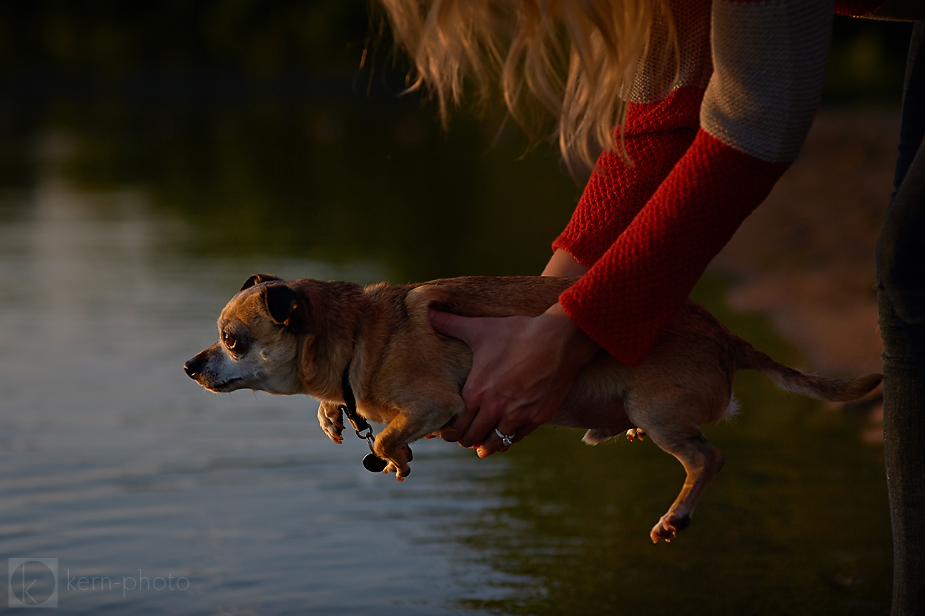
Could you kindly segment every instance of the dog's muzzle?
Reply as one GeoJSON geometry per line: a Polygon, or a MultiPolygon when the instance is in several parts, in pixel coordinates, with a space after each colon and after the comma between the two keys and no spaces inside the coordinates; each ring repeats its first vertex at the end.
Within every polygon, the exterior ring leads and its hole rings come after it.
{"type": "Polygon", "coordinates": [[[184,370],[187,375],[194,380],[198,380],[207,361],[207,358],[204,351],[189,360],[184,365],[184,370]]]}

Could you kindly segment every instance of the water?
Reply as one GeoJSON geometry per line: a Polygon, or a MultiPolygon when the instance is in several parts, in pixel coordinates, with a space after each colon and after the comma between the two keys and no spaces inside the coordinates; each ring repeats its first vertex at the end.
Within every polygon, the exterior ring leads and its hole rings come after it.
{"type": "MultiPolygon", "coordinates": [[[[312,185],[301,185],[299,157],[272,172],[261,166],[261,145],[241,137],[236,150],[208,150],[196,173],[184,173],[183,147],[137,155],[129,173],[107,170],[139,137],[123,135],[107,155],[93,154],[93,141],[72,131],[53,129],[30,134],[20,154],[29,179],[6,180],[0,205],[0,570],[8,568],[7,558],[57,558],[57,600],[60,613],[177,614],[665,614],[888,613],[891,541],[880,449],[859,444],[860,419],[776,391],[759,377],[744,376],[736,386],[744,414],[732,424],[710,427],[706,435],[726,453],[728,466],[706,493],[690,529],[669,545],[651,545],[647,531],[675,497],[684,477],[678,463],[648,442],[586,448],[575,430],[542,429],[505,455],[483,460],[452,444],[429,440],[415,446],[414,474],[403,484],[360,467],[366,443],[348,436],[341,447],[329,442],[317,425],[315,401],[242,392],[210,395],[182,374],[183,361],[216,340],[214,317],[250,274],[397,282],[439,275],[538,271],[551,233],[569,213],[540,203],[516,236],[504,237],[505,223],[518,219],[526,207],[501,180],[519,173],[537,178],[525,194],[572,195],[567,179],[551,192],[544,184],[552,169],[534,161],[497,167],[478,140],[460,156],[471,185],[437,205],[433,188],[389,176],[401,163],[412,167],[436,157],[432,146],[359,165],[326,184],[316,169],[312,185]],[[374,180],[396,188],[378,204],[354,184],[374,180]],[[256,180],[261,169],[281,180],[272,190],[256,180]],[[408,201],[402,212],[389,214],[388,204],[408,201]],[[290,217],[298,200],[309,213],[290,217]]],[[[723,320],[784,360],[796,358],[757,318],[724,312],[723,320]]],[[[721,312],[722,282],[711,278],[697,292],[721,312]]],[[[50,592],[49,577],[38,576],[32,592],[50,592]]]]}

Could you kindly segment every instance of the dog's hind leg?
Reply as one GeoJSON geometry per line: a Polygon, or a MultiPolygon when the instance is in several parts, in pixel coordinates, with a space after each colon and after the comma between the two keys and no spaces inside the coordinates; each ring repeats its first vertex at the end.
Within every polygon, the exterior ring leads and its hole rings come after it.
{"type": "MultiPolygon", "coordinates": [[[[586,444],[595,445],[602,443],[618,436],[624,433],[624,429],[590,429],[585,434],[582,439],[586,444]]],[[[635,440],[644,441],[645,433],[641,428],[630,428],[625,431],[627,440],[631,442],[635,440]]]]}
{"type": "Polygon", "coordinates": [[[623,430],[608,429],[589,429],[582,438],[582,441],[589,445],[595,445],[600,444],[618,436],[623,433],[623,430]]]}
{"type": "Polygon", "coordinates": [[[650,537],[655,544],[661,540],[669,541],[690,524],[691,516],[705,488],[721,469],[725,462],[722,453],[705,440],[698,428],[682,432],[646,428],[645,432],[660,448],[676,457],[682,464],[686,472],[685,482],[680,493],[667,512],[651,530],[650,537]]]}

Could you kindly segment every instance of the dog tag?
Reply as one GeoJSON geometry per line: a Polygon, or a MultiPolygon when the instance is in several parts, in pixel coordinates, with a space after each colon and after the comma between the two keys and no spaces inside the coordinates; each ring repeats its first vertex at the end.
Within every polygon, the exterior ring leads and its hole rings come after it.
{"type": "Polygon", "coordinates": [[[363,465],[368,471],[381,473],[386,467],[388,465],[387,461],[380,458],[372,453],[368,453],[363,459],[363,465]]]}

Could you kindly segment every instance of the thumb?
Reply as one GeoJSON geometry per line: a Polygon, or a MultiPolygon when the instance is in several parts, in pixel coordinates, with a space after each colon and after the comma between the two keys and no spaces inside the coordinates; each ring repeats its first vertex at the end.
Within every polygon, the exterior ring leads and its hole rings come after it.
{"type": "Polygon", "coordinates": [[[460,339],[469,344],[477,338],[477,334],[474,329],[472,321],[477,321],[473,318],[464,317],[457,315],[428,308],[428,318],[433,329],[439,333],[447,336],[460,339]]]}

